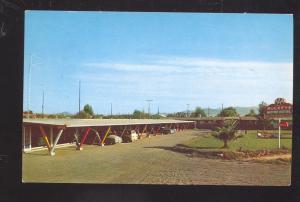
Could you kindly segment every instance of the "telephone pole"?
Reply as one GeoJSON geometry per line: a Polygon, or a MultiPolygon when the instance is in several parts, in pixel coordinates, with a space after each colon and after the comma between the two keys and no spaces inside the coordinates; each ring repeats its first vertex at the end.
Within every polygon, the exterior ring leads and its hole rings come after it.
{"type": "Polygon", "coordinates": [[[223,104],[222,102],[221,114],[220,112],[221,117],[223,117],[223,104]]]}
{"type": "Polygon", "coordinates": [[[31,117],[29,116],[31,105],[30,107],[31,102],[30,104],[31,99],[30,101],[31,97],[31,74],[32,68],[31,70],[32,66],[32,53],[30,56],[29,70],[28,81],[28,101],[27,105],[28,103],[27,110],[27,118],[31,117]]]}
{"type": "Polygon", "coordinates": [[[148,103],[148,118],[150,118],[150,102],[154,101],[152,100],[146,100],[148,103]]]}
{"type": "Polygon", "coordinates": [[[189,115],[189,105],[191,104],[186,104],[187,106],[187,110],[186,117],[190,116],[189,115]]]}
{"type": "Polygon", "coordinates": [[[80,114],[80,110],[81,108],[80,103],[81,99],[80,101],[81,97],[81,82],[79,79],[79,98],[78,96],[79,101],[79,105],[78,108],[79,106],[78,111],[78,116],[80,114]]]}
{"type": "Polygon", "coordinates": [[[112,120],[112,103],[110,103],[110,107],[111,117],[112,120]]]}
{"type": "Polygon", "coordinates": [[[43,89],[42,100],[42,118],[44,118],[44,91],[43,89]]]}

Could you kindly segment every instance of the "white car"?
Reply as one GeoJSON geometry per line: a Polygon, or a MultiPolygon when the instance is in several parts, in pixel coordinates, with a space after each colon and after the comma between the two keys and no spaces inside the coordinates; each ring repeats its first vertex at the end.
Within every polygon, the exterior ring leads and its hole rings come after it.
{"type": "Polygon", "coordinates": [[[110,135],[106,138],[105,143],[109,145],[112,144],[122,143],[122,138],[116,135],[110,135]]]}
{"type": "Polygon", "coordinates": [[[137,140],[138,140],[138,135],[135,130],[131,130],[129,133],[125,133],[122,138],[123,138],[123,141],[126,142],[133,142],[137,140]]]}

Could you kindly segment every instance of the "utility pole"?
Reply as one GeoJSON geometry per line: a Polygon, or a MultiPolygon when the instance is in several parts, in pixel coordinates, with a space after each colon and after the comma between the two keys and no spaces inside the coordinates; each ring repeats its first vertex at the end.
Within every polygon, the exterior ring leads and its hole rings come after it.
{"type": "Polygon", "coordinates": [[[111,117],[112,120],[112,103],[110,103],[110,107],[111,117]]]}
{"type": "Polygon", "coordinates": [[[139,115],[139,119],[141,119],[143,111],[142,109],[139,115]]]}
{"type": "Polygon", "coordinates": [[[190,116],[189,115],[189,105],[191,104],[186,104],[187,106],[187,110],[186,117],[190,116]]]}
{"type": "Polygon", "coordinates": [[[209,117],[209,106],[207,109],[207,117],[209,117]]]}
{"type": "Polygon", "coordinates": [[[44,118],[44,91],[43,89],[42,100],[42,118],[44,118]]]}
{"type": "Polygon", "coordinates": [[[79,106],[78,111],[78,116],[80,113],[81,107],[80,104],[81,99],[80,101],[81,97],[81,82],[79,79],[79,98],[78,96],[79,102],[79,104],[78,108],[79,106]]]}
{"type": "Polygon", "coordinates": [[[32,54],[30,54],[30,59],[29,68],[28,83],[28,99],[27,114],[27,118],[31,117],[29,116],[29,112],[31,107],[30,105],[31,103],[30,104],[31,99],[30,101],[31,97],[31,74],[32,68],[31,70],[32,66],[31,68],[32,64],[32,54]]]}
{"type": "Polygon", "coordinates": [[[223,104],[222,102],[221,114],[220,112],[222,118],[223,116],[223,104]]]}
{"type": "Polygon", "coordinates": [[[152,100],[146,100],[148,103],[148,118],[150,118],[150,102],[154,101],[152,100]]]}
{"type": "MultiPolygon", "coordinates": [[[[31,104],[31,88],[32,72],[32,68],[34,64],[33,63],[33,56],[34,56],[31,52],[30,57],[29,67],[28,82],[28,96],[27,111],[27,118],[30,118],[31,104]]],[[[39,58],[41,57],[39,57],[35,55],[35,57],[39,58]]],[[[37,62],[36,64],[38,64],[37,62]]]]}

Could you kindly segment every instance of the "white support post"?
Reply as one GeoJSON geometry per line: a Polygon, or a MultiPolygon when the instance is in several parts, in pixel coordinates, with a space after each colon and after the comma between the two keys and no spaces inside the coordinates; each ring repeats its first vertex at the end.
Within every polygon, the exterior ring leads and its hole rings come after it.
{"type": "Polygon", "coordinates": [[[280,143],[281,139],[281,129],[280,122],[281,124],[281,120],[279,117],[279,132],[278,139],[279,143],[278,141],[279,145],[279,150],[281,147],[281,141],[280,143]]]}
{"type": "Polygon", "coordinates": [[[122,138],[127,128],[126,124],[122,132],[121,137],[122,138]]]}
{"type": "MultiPolygon", "coordinates": [[[[92,128],[90,129],[95,132],[95,134],[99,141],[98,145],[101,145],[101,139],[99,134],[97,130],[92,128]]],[[[94,142],[91,143],[94,144],[94,142]]]]}
{"type": "Polygon", "coordinates": [[[31,129],[30,127],[29,140],[29,151],[31,151],[31,129]]]}
{"type": "Polygon", "coordinates": [[[31,152],[31,127],[29,127],[29,149],[31,152]]]}
{"type": "Polygon", "coordinates": [[[53,147],[53,128],[54,127],[50,126],[50,146],[53,147]]]}
{"type": "Polygon", "coordinates": [[[25,153],[26,146],[26,142],[25,138],[26,134],[25,126],[23,126],[23,150],[25,153]]]}
{"type": "Polygon", "coordinates": [[[76,150],[82,150],[82,147],[81,149],[80,144],[78,138],[78,130],[76,127],[75,131],[74,136],[76,144],[76,150]]]}
{"type": "Polygon", "coordinates": [[[53,156],[55,155],[55,152],[54,151],[57,143],[61,136],[63,132],[63,129],[60,129],[55,139],[53,147],[51,148],[50,155],[53,156]]]}

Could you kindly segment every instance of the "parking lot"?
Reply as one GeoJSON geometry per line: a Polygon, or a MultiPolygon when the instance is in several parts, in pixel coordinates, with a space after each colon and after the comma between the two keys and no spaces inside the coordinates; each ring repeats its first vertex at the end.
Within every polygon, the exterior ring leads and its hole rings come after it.
{"type": "Polygon", "coordinates": [[[23,182],[56,182],[89,183],[153,184],[181,184],[236,185],[264,185],[285,186],[290,184],[291,176],[291,168],[290,164],[275,164],[234,161],[216,159],[210,159],[199,157],[193,157],[171,150],[171,147],[203,134],[197,130],[187,130],[168,135],[162,135],[141,139],[133,143],[125,143],[101,147],[99,146],[84,145],[83,150],[78,152],[74,147],[58,148],[55,156],[49,156],[46,150],[23,154],[23,182]]]}

